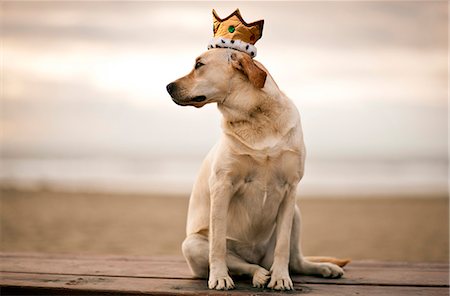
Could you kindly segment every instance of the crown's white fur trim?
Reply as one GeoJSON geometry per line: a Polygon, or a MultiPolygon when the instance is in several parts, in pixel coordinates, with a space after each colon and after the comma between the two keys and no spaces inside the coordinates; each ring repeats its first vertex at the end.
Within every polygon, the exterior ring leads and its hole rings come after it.
{"type": "Polygon", "coordinates": [[[233,40],[225,38],[219,37],[213,37],[210,41],[208,46],[208,50],[214,48],[230,48],[238,50],[247,53],[253,58],[257,55],[257,50],[255,46],[251,44],[244,42],[240,40],[233,40]]]}

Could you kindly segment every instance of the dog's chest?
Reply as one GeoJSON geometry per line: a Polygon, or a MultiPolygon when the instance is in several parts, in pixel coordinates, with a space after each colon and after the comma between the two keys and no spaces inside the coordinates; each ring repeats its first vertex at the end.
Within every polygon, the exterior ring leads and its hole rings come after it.
{"type": "Polygon", "coordinates": [[[229,213],[229,218],[232,225],[239,225],[238,230],[246,233],[234,234],[242,237],[246,237],[256,235],[267,236],[272,230],[275,223],[279,207],[283,199],[290,190],[294,190],[296,185],[300,179],[302,171],[302,161],[300,157],[297,153],[287,151],[274,156],[252,157],[247,157],[240,159],[240,169],[241,173],[236,181],[237,186],[236,193],[230,202],[229,213]]]}
{"type": "MultiPolygon", "coordinates": [[[[279,195],[285,192],[288,188],[297,184],[301,177],[302,169],[302,161],[299,154],[289,151],[285,151],[275,155],[252,156],[248,156],[244,159],[240,160],[244,165],[238,177],[239,179],[238,194],[245,195],[249,191],[258,191],[264,193],[264,196],[268,195],[279,195]]],[[[264,203],[264,198],[260,201],[264,203]]]]}

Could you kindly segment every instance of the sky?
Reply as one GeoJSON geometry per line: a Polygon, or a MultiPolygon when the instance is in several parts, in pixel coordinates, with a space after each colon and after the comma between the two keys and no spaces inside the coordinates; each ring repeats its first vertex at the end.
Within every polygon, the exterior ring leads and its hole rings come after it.
{"type": "Polygon", "coordinates": [[[256,59],[264,64],[280,87],[294,102],[300,111],[308,154],[305,189],[308,194],[340,194],[433,192],[441,193],[447,190],[448,98],[448,5],[447,1],[317,2],[27,2],[2,1],[1,6],[2,47],[0,121],[1,164],[0,185],[42,184],[64,188],[112,188],[119,182],[122,190],[167,191],[176,183],[183,183],[177,190],[187,192],[202,159],[220,135],[220,114],[215,106],[209,105],[199,110],[175,105],[166,92],[165,85],[191,71],[196,57],[205,51],[212,34],[212,7],[224,18],[238,7],[247,22],[265,19],[263,38],[257,42],[258,54],[256,59]]]}

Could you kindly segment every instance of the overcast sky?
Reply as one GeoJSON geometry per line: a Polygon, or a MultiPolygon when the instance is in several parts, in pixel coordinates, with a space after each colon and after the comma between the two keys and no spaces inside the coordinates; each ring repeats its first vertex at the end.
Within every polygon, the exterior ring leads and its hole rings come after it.
{"type": "Polygon", "coordinates": [[[212,7],[223,18],[239,7],[246,22],[265,19],[263,38],[257,43],[258,59],[266,66],[282,90],[295,102],[301,113],[309,157],[313,160],[420,160],[444,163],[447,157],[448,9],[446,1],[318,2],[99,2],[23,2],[3,1],[1,5],[3,50],[1,112],[0,116],[2,159],[21,157],[122,157],[139,159],[196,157],[200,160],[220,134],[220,115],[214,105],[199,110],[175,105],[165,91],[166,84],[189,72],[196,57],[204,51],[212,34],[212,7]]]}

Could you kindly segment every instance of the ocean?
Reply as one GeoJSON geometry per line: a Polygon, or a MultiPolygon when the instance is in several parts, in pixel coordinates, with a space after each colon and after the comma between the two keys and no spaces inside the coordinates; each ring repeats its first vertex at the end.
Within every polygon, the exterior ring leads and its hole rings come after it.
{"type": "MultiPolygon", "coordinates": [[[[0,181],[0,187],[11,189],[39,191],[44,190],[69,192],[153,194],[182,195],[188,197],[202,160],[198,157],[186,158],[171,158],[147,160],[111,159],[103,158],[91,159],[87,158],[69,159],[5,159],[1,160],[0,181]]],[[[306,162],[305,175],[298,188],[298,196],[311,197],[394,197],[434,197],[447,195],[447,183],[448,177],[447,166],[446,162],[374,161],[345,162],[341,160],[337,161],[313,161],[306,162]]]]}

